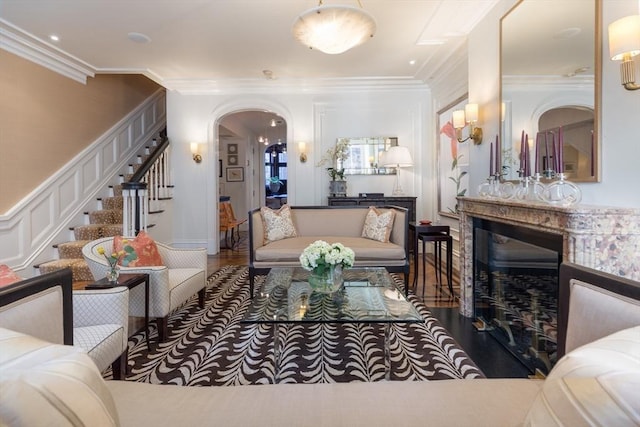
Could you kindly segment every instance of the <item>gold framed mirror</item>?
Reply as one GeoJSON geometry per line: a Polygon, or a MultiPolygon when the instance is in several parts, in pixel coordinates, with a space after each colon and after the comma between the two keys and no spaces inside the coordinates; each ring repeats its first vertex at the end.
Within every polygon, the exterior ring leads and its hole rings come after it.
{"type": "MultiPolygon", "coordinates": [[[[601,0],[520,0],[500,21],[500,96],[502,108],[501,121],[501,167],[504,180],[518,179],[520,149],[523,130],[527,134],[532,158],[535,159],[536,138],[539,133],[556,139],[558,130],[562,126],[564,138],[563,163],[562,167],[569,180],[579,182],[596,182],[600,180],[599,156],[601,139],[600,133],[601,51],[601,0]]],[[[550,158],[542,152],[537,155],[540,166],[550,158]]]]}

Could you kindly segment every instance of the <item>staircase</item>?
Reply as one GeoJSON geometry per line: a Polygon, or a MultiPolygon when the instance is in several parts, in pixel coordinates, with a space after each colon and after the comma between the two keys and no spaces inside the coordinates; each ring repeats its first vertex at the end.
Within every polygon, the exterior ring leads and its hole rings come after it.
{"type": "MultiPolygon", "coordinates": [[[[159,144],[155,138],[151,146],[145,147],[144,155],[138,155],[136,164],[129,164],[128,174],[119,176],[119,183],[115,185],[110,185],[108,189],[108,196],[97,199],[97,210],[84,213],[85,223],[70,228],[73,240],[53,245],[57,250],[58,258],[35,266],[42,274],[68,267],[72,270],[74,287],[80,287],[84,284],[95,280],[82,254],[82,248],[91,241],[104,237],[111,237],[123,234],[123,208],[124,202],[121,184],[130,180],[134,175],[159,148],[159,144]]],[[[162,213],[162,209],[148,212],[154,214],[162,213]]],[[[163,197],[163,201],[171,197],[163,197]]],[[[152,227],[153,223],[146,226],[152,227]]]]}

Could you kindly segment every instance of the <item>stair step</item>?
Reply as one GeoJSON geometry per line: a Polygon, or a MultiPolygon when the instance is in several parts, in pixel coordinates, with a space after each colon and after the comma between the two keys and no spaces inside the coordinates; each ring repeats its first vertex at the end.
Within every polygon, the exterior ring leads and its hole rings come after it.
{"type": "Polygon", "coordinates": [[[90,223],[93,224],[121,224],[123,219],[123,214],[122,209],[102,209],[104,210],[93,211],[89,213],[90,223]]]}
{"type": "Polygon", "coordinates": [[[74,238],[77,240],[95,240],[104,237],[116,236],[122,234],[122,224],[89,224],[87,225],[81,225],[73,228],[74,234],[74,238]]]}
{"type": "Polygon", "coordinates": [[[82,248],[92,240],[76,240],[72,241],[57,244],[58,251],[58,255],[60,259],[83,259],[82,248]]]}
{"type": "Polygon", "coordinates": [[[93,276],[85,260],[83,259],[61,259],[59,260],[51,261],[38,265],[41,274],[43,274],[59,270],[68,267],[70,267],[72,271],[72,282],[81,281],[94,281],[93,276]]]}
{"type": "Polygon", "coordinates": [[[112,197],[106,197],[101,199],[102,207],[102,209],[115,210],[122,210],[123,206],[123,197],[121,196],[116,196],[112,197]]]}

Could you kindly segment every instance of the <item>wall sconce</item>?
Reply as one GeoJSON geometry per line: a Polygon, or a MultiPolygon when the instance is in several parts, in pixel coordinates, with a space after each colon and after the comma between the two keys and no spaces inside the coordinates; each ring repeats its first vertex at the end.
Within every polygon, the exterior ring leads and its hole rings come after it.
{"type": "Polygon", "coordinates": [[[635,83],[635,65],[633,57],[640,54],[640,15],[631,15],[613,22],[608,26],[609,42],[609,49],[612,60],[622,60],[620,68],[621,72],[621,84],[628,90],[636,90],[640,89],[640,85],[635,83]]]}
{"type": "Polygon", "coordinates": [[[298,142],[298,148],[300,155],[300,161],[301,163],[305,163],[307,160],[306,147],[306,143],[301,141],[302,142],[298,142]]]}
{"type": "Polygon", "coordinates": [[[474,127],[478,120],[478,104],[465,104],[465,110],[457,110],[452,112],[453,125],[456,130],[456,136],[459,143],[463,143],[470,139],[472,139],[475,145],[481,144],[483,136],[482,129],[478,127],[474,127]],[[462,130],[466,125],[468,123],[470,128],[468,137],[462,140],[462,130]]]}
{"type": "Polygon", "coordinates": [[[193,160],[197,163],[201,163],[202,159],[202,156],[199,154],[198,143],[191,143],[190,145],[190,149],[192,154],[193,160]]]}

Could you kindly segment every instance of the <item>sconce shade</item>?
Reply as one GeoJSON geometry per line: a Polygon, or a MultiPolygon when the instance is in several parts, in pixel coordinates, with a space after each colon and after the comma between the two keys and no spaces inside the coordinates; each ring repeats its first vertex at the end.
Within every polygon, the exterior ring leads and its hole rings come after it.
{"type": "Polygon", "coordinates": [[[465,111],[463,110],[454,110],[452,114],[452,119],[454,128],[459,129],[464,128],[466,124],[465,119],[465,111]]]}
{"type": "Polygon", "coordinates": [[[340,54],[363,43],[375,35],[376,25],[374,18],[362,8],[341,5],[323,6],[321,0],[319,6],[308,10],[299,15],[293,25],[292,31],[295,39],[312,49],[316,49],[328,54],[340,54]]]}
{"type": "Polygon", "coordinates": [[[190,143],[190,148],[191,154],[198,154],[198,143],[190,143]]]}
{"type": "Polygon", "coordinates": [[[301,163],[305,163],[307,161],[306,148],[306,143],[302,141],[301,141],[299,142],[298,143],[298,148],[300,155],[300,159],[301,163]]]}
{"type": "Polygon", "coordinates": [[[626,54],[632,57],[640,54],[640,15],[631,15],[615,21],[608,26],[609,42],[609,49],[612,60],[622,60],[626,54]]]}
{"type": "Polygon", "coordinates": [[[466,104],[465,107],[465,116],[466,122],[470,123],[474,123],[478,121],[478,104],[466,104]]]}
{"type": "Polygon", "coordinates": [[[381,160],[384,162],[382,166],[389,167],[409,167],[413,166],[413,162],[409,151],[407,147],[393,146],[386,152],[384,156],[381,156],[381,160]]]}

